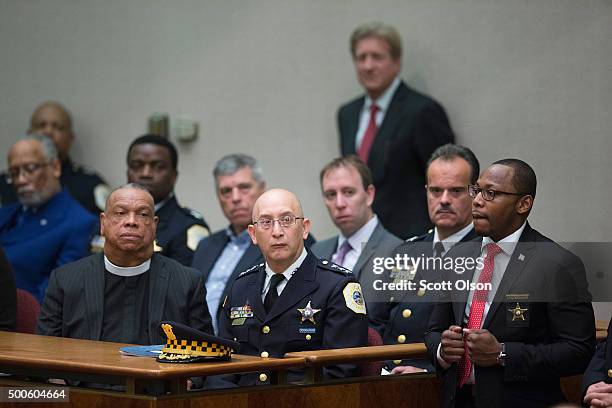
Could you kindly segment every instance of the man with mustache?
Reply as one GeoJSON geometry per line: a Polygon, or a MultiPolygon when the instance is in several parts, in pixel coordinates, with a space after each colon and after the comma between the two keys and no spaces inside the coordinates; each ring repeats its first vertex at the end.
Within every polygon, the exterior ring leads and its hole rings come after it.
{"type": "Polygon", "coordinates": [[[41,303],[47,286],[50,273],[54,268],[81,258],[88,254],[90,232],[95,222],[95,218],[73,199],[66,189],[62,189],[60,182],[61,166],[56,148],[52,141],[45,136],[29,135],[16,142],[11,148],[8,156],[8,175],[18,199],[17,203],[0,208],[0,245],[4,247],[8,259],[13,269],[17,287],[30,291],[41,303]]]}
{"type": "Polygon", "coordinates": [[[154,213],[154,201],[152,196],[143,186],[128,184],[113,191],[107,199],[106,209],[100,216],[101,234],[104,238],[104,251],[64,266],[53,271],[38,322],[38,333],[44,335],[147,345],[164,343],[166,339],[160,333],[159,322],[164,320],[175,321],[204,332],[212,333],[211,319],[205,302],[206,292],[202,278],[197,270],[183,266],[176,261],[154,252],[154,242],[158,220],[154,213]]]}
{"type": "MultiPolygon", "coordinates": [[[[304,242],[310,230],[310,220],[305,218],[298,198],[291,192],[281,189],[272,189],[261,195],[254,206],[248,232],[254,244],[258,245],[264,257],[264,262],[240,274],[234,281],[228,296],[225,300],[219,322],[220,336],[240,342],[240,353],[265,357],[283,358],[286,352],[364,346],[367,342],[367,318],[365,304],[360,286],[350,271],[324,260],[319,260],[305,249],[304,242]]],[[[261,372],[226,377],[233,383],[244,386],[268,384],[270,373],[261,372]]],[[[356,374],[356,367],[352,365],[335,365],[326,367],[323,374],[327,378],[340,378],[356,374]]],[[[304,371],[288,373],[288,381],[303,380],[304,371]]]]}
{"type": "Polygon", "coordinates": [[[195,211],[179,205],[174,190],[178,175],[178,155],[175,147],[168,139],[155,135],[144,135],[134,140],[129,146],[127,156],[127,178],[129,183],[137,183],[147,188],[155,200],[155,214],[159,219],[155,244],[155,250],[166,256],[176,260],[186,266],[191,265],[193,254],[200,240],[209,235],[209,228],[202,215],[195,211]]]}
{"type": "MultiPolygon", "coordinates": [[[[410,239],[396,248],[391,256],[404,255],[409,257],[430,256],[442,257],[457,243],[470,241],[476,237],[472,221],[472,199],[467,192],[467,186],[476,182],[480,169],[478,159],[468,147],[452,144],[447,144],[435,150],[427,164],[427,182],[426,189],[429,217],[435,227],[423,235],[410,239]]],[[[386,311],[380,318],[377,314],[370,318],[377,320],[376,328],[380,330],[384,344],[419,343],[423,341],[429,317],[436,298],[425,291],[415,290],[393,295],[386,304],[387,308],[377,307],[375,311],[386,311]]],[[[385,369],[395,374],[402,374],[426,370],[433,371],[433,365],[424,359],[386,362],[385,369]]],[[[418,282],[424,279],[430,282],[440,280],[436,270],[421,268],[411,281],[418,282]]],[[[407,276],[396,270],[394,279],[407,276]]]]}
{"type": "Polygon", "coordinates": [[[553,405],[566,399],[560,389],[560,377],[583,373],[595,349],[595,323],[584,267],[579,258],[533,229],[527,221],[536,195],[536,174],[528,164],[518,159],[504,159],[494,163],[483,172],[475,184],[468,187],[473,200],[472,212],[476,233],[483,237],[482,241],[454,248],[449,255],[453,260],[478,258],[482,260],[461,273],[451,270],[444,276],[455,289],[442,293],[441,301],[434,306],[425,338],[429,354],[441,379],[441,406],[446,407],[518,407],[533,408],[553,405]],[[466,280],[474,285],[463,289],[455,284],[466,280]]]}

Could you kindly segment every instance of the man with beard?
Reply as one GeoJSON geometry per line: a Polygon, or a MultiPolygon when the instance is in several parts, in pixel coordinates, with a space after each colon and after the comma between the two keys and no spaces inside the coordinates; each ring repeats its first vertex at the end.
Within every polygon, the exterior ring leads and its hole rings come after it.
{"type": "Polygon", "coordinates": [[[8,157],[8,175],[17,195],[19,202],[0,208],[0,244],[4,247],[8,259],[13,269],[17,286],[30,292],[41,302],[43,298],[50,274],[54,268],[81,258],[88,254],[90,232],[95,220],[94,216],[81,207],[60,184],[61,167],[56,148],[51,140],[43,136],[30,135],[17,142],[11,147],[8,157]]]}

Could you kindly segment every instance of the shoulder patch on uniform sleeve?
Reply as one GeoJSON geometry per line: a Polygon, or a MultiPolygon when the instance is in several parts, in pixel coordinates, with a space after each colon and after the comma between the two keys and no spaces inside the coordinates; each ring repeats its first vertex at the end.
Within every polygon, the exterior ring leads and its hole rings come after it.
{"type": "Polygon", "coordinates": [[[418,236],[414,236],[405,240],[405,242],[414,242],[423,241],[427,239],[427,237],[433,233],[433,229],[429,229],[426,233],[418,236]]]}
{"type": "Polygon", "coordinates": [[[96,206],[102,211],[106,211],[105,210],[106,201],[110,193],[110,188],[106,184],[100,183],[94,187],[93,193],[96,206]]]}
{"type": "Polygon", "coordinates": [[[251,273],[257,270],[265,265],[264,263],[260,263],[244,271],[238,275],[238,279],[239,278],[246,275],[251,273]]]}
{"type": "Polygon", "coordinates": [[[187,237],[186,243],[188,248],[195,251],[199,242],[204,238],[209,236],[210,232],[207,228],[203,226],[198,224],[194,224],[186,231],[187,237]]]}
{"type": "Polygon", "coordinates": [[[353,282],[349,282],[343,290],[343,294],[345,301],[347,307],[353,311],[358,314],[362,314],[366,315],[366,307],[361,288],[359,283],[353,282]]]}
{"type": "Polygon", "coordinates": [[[187,207],[182,207],[183,210],[189,215],[199,220],[203,221],[204,219],[203,215],[197,211],[189,208],[187,207]]]}

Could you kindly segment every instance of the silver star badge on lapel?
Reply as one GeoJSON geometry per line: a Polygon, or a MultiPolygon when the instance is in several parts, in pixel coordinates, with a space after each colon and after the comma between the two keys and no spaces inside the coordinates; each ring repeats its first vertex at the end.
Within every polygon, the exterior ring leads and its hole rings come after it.
{"type": "Polygon", "coordinates": [[[520,255],[519,253],[518,259],[519,261],[523,261],[525,260],[525,256],[521,253],[520,255]]]}
{"type": "Polygon", "coordinates": [[[301,323],[302,323],[308,320],[310,321],[314,324],[316,324],[314,317],[315,314],[321,311],[321,309],[316,309],[312,308],[311,303],[311,301],[309,301],[305,308],[302,309],[298,308],[298,310],[301,314],[301,323]]]}

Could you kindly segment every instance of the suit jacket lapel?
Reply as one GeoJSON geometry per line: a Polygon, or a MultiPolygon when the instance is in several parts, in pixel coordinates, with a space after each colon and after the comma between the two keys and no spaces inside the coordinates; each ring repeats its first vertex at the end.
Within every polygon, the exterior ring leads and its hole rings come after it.
{"type": "Polygon", "coordinates": [[[105,271],[103,253],[91,258],[90,271],[84,271],[86,275],[84,279],[85,287],[85,309],[86,319],[89,323],[89,338],[92,340],[99,340],[101,336],[101,332],[103,320],[105,271]]]}
{"type": "Polygon", "coordinates": [[[337,250],[338,244],[338,236],[336,236],[321,243],[318,252],[320,256],[317,256],[321,259],[327,259],[331,260],[332,257],[337,250]]]}
{"type": "Polygon", "coordinates": [[[359,125],[361,111],[365,102],[365,97],[361,97],[356,103],[351,106],[351,110],[348,114],[349,118],[346,124],[346,132],[342,134],[343,140],[342,144],[343,146],[343,155],[351,154],[355,154],[356,152],[355,140],[359,125]]]}
{"type": "Polygon", "coordinates": [[[521,274],[531,258],[535,244],[531,242],[523,242],[519,241],[516,246],[497,290],[495,294],[494,299],[490,306],[482,327],[484,328],[488,327],[492,320],[500,305],[504,303],[506,295],[516,280],[521,274]]]}
{"type": "Polygon", "coordinates": [[[310,293],[314,292],[318,288],[319,284],[315,281],[316,265],[316,258],[309,253],[302,264],[288,282],[283,291],[277,300],[272,309],[266,316],[266,321],[271,320],[285,311],[289,309],[310,293]]]}
{"type": "Polygon", "coordinates": [[[203,280],[206,282],[210,273],[213,268],[215,263],[220,256],[227,243],[230,240],[224,230],[222,233],[215,236],[211,236],[212,241],[206,251],[206,255],[200,267],[202,271],[203,275],[203,280]]]}
{"type": "Polygon", "coordinates": [[[371,235],[363,249],[354,267],[353,268],[353,272],[359,280],[361,276],[361,270],[364,266],[374,254],[376,249],[381,241],[384,230],[382,224],[379,222],[374,230],[371,235]]]}
{"type": "Polygon", "coordinates": [[[158,255],[154,254],[152,258],[149,272],[149,297],[148,301],[149,321],[148,319],[149,335],[150,341],[154,341],[156,334],[152,329],[152,328],[157,326],[162,319],[163,312],[165,305],[169,283],[169,272],[165,261],[158,255]]]}
{"type": "Polygon", "coordinates": [[[401,82],[394,95],[379,129],[377,133],[368,158],[368,164],[371,169],[375,183],[383,178],[385,173],[387,150],[387,146],[394,133],[395,129],[402,118],[401,109],[402,105],[402,101],[405,97],[406,86],[401,82]]]}

